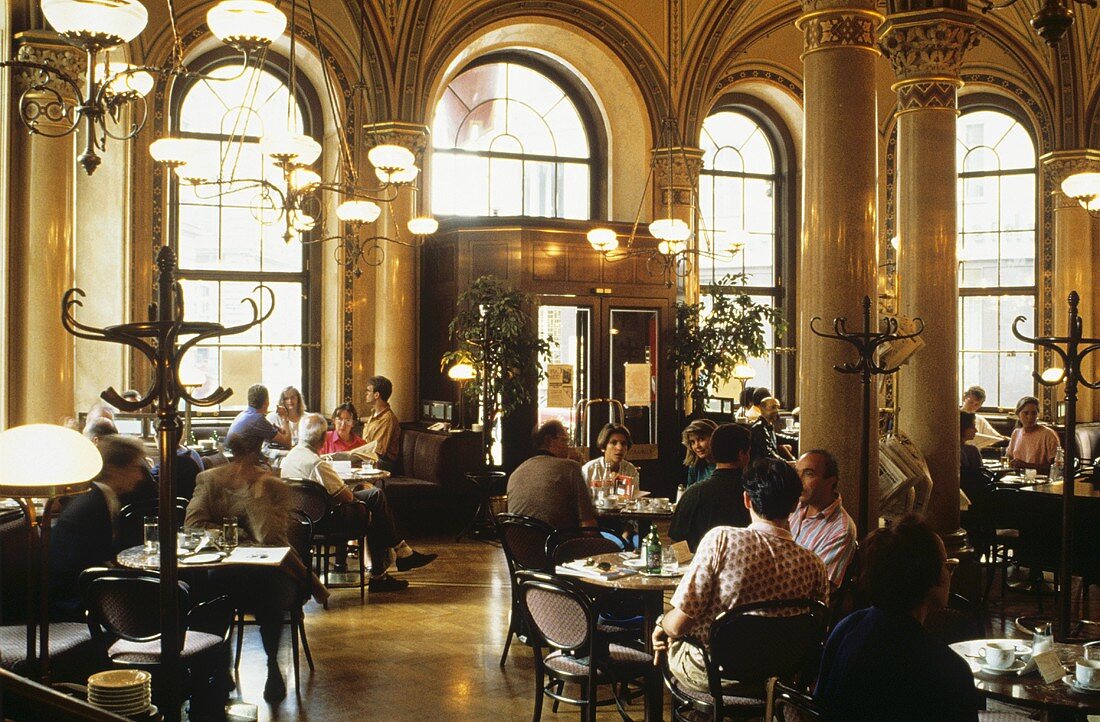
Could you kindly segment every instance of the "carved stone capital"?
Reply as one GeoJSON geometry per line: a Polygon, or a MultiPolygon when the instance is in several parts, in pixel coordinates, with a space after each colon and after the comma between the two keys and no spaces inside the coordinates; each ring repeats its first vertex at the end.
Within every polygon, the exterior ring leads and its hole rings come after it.
{"type": "MultiPolygon", "coordinates": [[[[30,68],[14,67],[12,71],[12,87],[19,104],[19,112],[29,125],[46,133],[62,131],[70,126],[73,107],[79,103],[78,90],[58,75],[30,68]]],[[[86,69],[86,57],[84,52],[66,42],[55,33],[42,31],[29,31],[15,35],[14,39],[15,51],[13,60],[50,66],[66,76],[79,87],[83,85],[86,69]]]]}
{"type": "Polygon", "coordinates": [[[1069,176],[1081,172],[1100,172],[1100,150],[1090,149],[1073,149],[1052,151],[1042,155],[1040,159],[1043,172],[1056,188],[1069,176]]]}
{"type": "Polygon", "coordinates": [[[974,19],[970,13],[943,9],[896,14],[888,17],[880,34],[879,45],[889,59],[900,82],[952,81],[958,78],[964,54],[979,42],[974,19]]]}
{"type": "Polygon", "coordinates": [[[670,148],[656,148],[652,150],[652,156],[655,169],[655,181],[659,187],[690,188],[694,186],[702,169],[704,151],[698,148],[688,147],[672,147],[670,148]]]}
{"type": "Polygon", "coordinates": [[[416,163],[422,167],[423,161],[423,154],[429,144],[430,130],[427,125],[397,121],[387,121],[364,125],[367,148],[382,144],[389,144],[401,146],[413,152],[416,157],[416,163]]]}
{"type": "Polygon", "coordinates": [[[807,12],[796,21],[796,26],[804,32],[804,56],[815,51],[837,48],[850,48],[869,51],[877,54],[876,32],[884,17],[871,9],[853,8],[851,2],[841,3],[819,1],[802,3],[807,12]],[[847,7],[832,7],[840,4],[847,7]]]}
{"type": "Polygon", "coordinates": [[[957,113],[957,91],[962,83],[957,80],[937,80],[913,80],[900,82],[891,87],[897,92],[898,102],[897,114],[918,110],[937,109],[945,109],[957,113]]]}

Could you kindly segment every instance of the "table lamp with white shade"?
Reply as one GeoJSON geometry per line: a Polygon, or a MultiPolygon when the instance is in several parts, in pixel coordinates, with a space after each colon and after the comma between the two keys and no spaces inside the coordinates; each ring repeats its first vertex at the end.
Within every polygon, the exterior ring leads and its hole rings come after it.
{"type": "Polygon", "coordinates": [[[739,412],[740,416],[744,419],[746,410],[742,403],[747,382],[755,377],[755,369],[750,365],[744,362],[736,364],[732,374],[733,378],[740,382],[741,392],[738,401],[740,407],[739,412]]]}
{"type": "Polygon", "coordinates": [[[455,364],[448,369],[447,374],[449,378],[458,383],[459,387],[459,408],[458,427],[461,429],[465,428],[465,402],[464,391],[466,383],[476,378],[476,369],[469,363],[461,362],[455,364]]]}
{"type": "MultiPolygon", "coordinates": [[[[184,364],[181,368],[179,374],[180,385],[191,395],[206,384],[207,380],[206,372],[193,365],[184,364]]],[[[185,411],[184,426],[182,438],[185,445],[195,443],[192,427],[192,406],[189,399],[185,399],[185,411]]]]}
{"type": "Polygon", "coordinates": [[[33,674],[38,660],[37,676],[48,679],[49,650],[48,583],[48,547],[50,526],[60,497],[86,492],[102,467],[102,458],[97,448],[78,432],[61,426],[45,424],[31,424],[12,428],[0,433],[0,496],[15,499],[24,512],[28,551],[27,663],[33,674]],[[37,512],[34,499],[45,499],[41,516],[37,512]],[[37,590],[33,583],[36,564],[39,571],[37,590]],[[39,643],[37,655],[35,645],[36,627],[39,643]]]}

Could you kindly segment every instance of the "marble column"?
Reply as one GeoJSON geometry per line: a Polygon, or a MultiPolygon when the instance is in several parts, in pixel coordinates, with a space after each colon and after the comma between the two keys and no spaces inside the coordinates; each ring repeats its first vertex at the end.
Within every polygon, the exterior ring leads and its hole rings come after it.
{"type": "MultiPolygon", "coordinates": [[[[375,338],[373,375],[383,375],[393,381],[394,391],[390,403],[400,420],[414,420],[419,417],[418,402],[418,344],[419,284],[418,263],[419,251],[405,226],[408,220],[417,214],[413,192],[403,187],[388,213],[385,209],[377,222],[377,232],[390,238],[399,238],[403,243],[383,241],[384,258],[375,275],[375,338]]],[[[399,145],[413,151],[418,166],[423,169],[423,159],[430,131],[425,125],[397,122],[386,122],[365,126],[366,136],[371,146],[385,143],[399,145]]],[[[416,184],[423,185],[422,178],[416,184]]]]}
{"type": "MultiPolygon", "coordinates": [[[[879,59],[875,32],[882,20],[872,0],[803,0],[803,13],[796,24],[804,32],[805,124],[802,226],[798,304],[799,394],[802,449],[825,448],[837,457],[844,505],[855,519],[860,519],[860,491],[862,388],[857,376],[836,373],[834,365],[854,360],[848,345],[814,336],[810,330],[810,319],[820,317],[829,325],[835,317],[847,317],[853,330],[861,326],[863,296],[876,296],[878,153],[876,66],[879,59]]],[[[869,439],[870,518],[874,518],[877,483],[877,414],[873,414],[869,439]]]]}
{"type": "MultiPolygon", "coordinates": [[[[61,295],[73,285],[73,189],[75,165],[74,135],[54,138],[28,133],[16,117],[21,108],[12,108],[13,136],[9,254],[9,344],[8,351],[9,425],[32,423],[59,423],[64,417],[74,415],[74,338],[63,329],[60,321],[61,295]]],[[[17,58],[52,65],[79,79],[84,76],[84,55],[51,32],[20,33],[15,39],[17,58]]],[[[43,133],[61,133],[70,125],[61,106],[50,90],[57,90],[69,105],[76,99],[66,96],[67,86],[51,83],[48,90],[32,90],[22,97],[23,116],[34,118],[43,133]]],[[[13,71],[13,101],[18,104],[21,94],[37,80],[34,73],[13,71]]]]}
{"type": "MultiPolygon", "coordinates": [[[[1079,309],[1085,337],[1094,338],[1100,331],[1100,289],[1095,282],[1095,273],[1100,266],[1095,259],[1096,224],[1086,210],[1076,201],[1065,196],[1060,189],[1060,184],[1066,177],[1079,172],[1100,172],[1100,150],[1090,149],[1054,151],[1041,156],[1042,170],[1047,182],[1042,186],[1052,188],[1050,200],[1054,215],[1054,275],[1053,288],[1054,336],[1065,336],[1068,332],[1068,312],[1067,299],[1070,291],[1076,290],[1081,298],[1079,309]]],[[[1077,406],[1077,421],[1095,421],[1100,410],[1100,394],[1080,385],[1077,406]]],[[[1093,356],[1084,361],[1082,372],[1085,379],[1096,380],[1097,368],[1093,356]]],[[[1064,399],[1063,390],[1060,386],[1055,392],[1056,403],[1064,399]]]]}
{"type": "Polygon", "coordinates": [[[892,87],[897,93],[897,204],[899,309],[903,317],[921,317],[925,323],[924,345],[899,372],[897,428],[911,439],[926,458],[933,483],[927,517],[950,550],[965,545],[965,533],[959,526],[958,345],[957,216],[957,172],[955,154],[959,71],[964,53],[976,42],[974,16],[966,12],[938,9],[889,15],[881,33],[881,45],[892,64],[898,81],[892,87]]]}

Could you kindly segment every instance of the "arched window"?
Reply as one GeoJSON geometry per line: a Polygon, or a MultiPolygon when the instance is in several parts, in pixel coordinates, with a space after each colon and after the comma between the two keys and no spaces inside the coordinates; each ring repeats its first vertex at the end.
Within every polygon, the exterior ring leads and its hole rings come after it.
{"type": "Polygon", "coordinates": [[[587,127],[570,90],[547,74],[527,65],[509,60],[484,63],[463,71],[447,86],[435,109],[432,128],[434,150],[432,160],[432,210],[437,215],[492,216],[520,216],[589,219],[592,207],[592,145],[587,127]]]}
{"type": "MultiPolygon", "coordinates": [[[[232,381],[237,392],[226,407],[244,406],[243,389],[236,388],[247,378],[266,385],[274,395],[289,384],[300,388],[308,401],[318,399],[319,387],[310,370],[320,316],[310,313],[310,297],[319,295],[311,288],[306,251],[297,232],[288,244],[284,239],[285,223],[257,189],[197,187],[176,180],[172,190],[172,239],[176,246],[188,320],[216,321],[228,326],[247,321],[252,311],[241,299],[258,297],[254,289],[261,284],[274,291],[274,315],[249,333],[198,346],[188,355],[207,376],[207,384],[199,394],[232,381]]],[[[209,62],[204,72],[227,80],[200,80],[178,89],[172,102],[171,133],[198,141],[205,152],[190,162],[221,164],[224,177],[264,180],[285,189],[282,172],[260,155],[259,141],[264,132],[283,132],[289,127],[317,136],[315,107],[303,90],[292,103],[284,69],[273,64],[250,68],[241,75],[233,60],[209,62]]]]}
{"type": "Polygon", "coordinates": [[[1013,408],[1019,397],[1033,394],[1035,386],[1031,375],[1035,367],[1032,347],[1017,340],[1011,332],[1013,318],[1023,315],[1034,324],[1037,312],[1036,234],[1037,176],[1035,143],[1030,133],[1016,118],[1001,110],[984,107],[962,113],[957,122],[958,199],[959,369],[960,392],[971,385],[981,385],[987,392],[986,406],[998,408],[1013,408]]]}
{"type": "MultiPolygon", "coordinates": [[[[715,290],[714,284],[728,274],[746,274],[745,289],[756,302],[774,306],[782,304],[783,290],[781,286],[782,226],[780,154],[776,138],[756,112],[738,107],[715,111],[704,120],[700,137],[700,147],[704,153],[699,185],[699,201],[701,217],[700,249],[716,255],[700,255],[699,268],[700,293],[704,302],[715,290]],[[741,249],[731,255],[730,248],[741,249]]],[[[775,352],[771,350],[763,357],[748,360],[756,372],[750,385],[765,386],[778,395],[783,385],[775,352]]],[[[737,397],[740,386],[732,379],[724,389],[712,390],[712,396],[737,397]]],[[[774,348],[774,333],[768,328],[768,346],[774,348]]]]}

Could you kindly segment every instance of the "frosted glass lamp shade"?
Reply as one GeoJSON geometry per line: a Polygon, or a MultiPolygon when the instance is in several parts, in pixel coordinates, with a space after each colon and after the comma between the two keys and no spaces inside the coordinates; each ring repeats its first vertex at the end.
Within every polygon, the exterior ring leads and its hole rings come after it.
{"type": "Polygon", "coordinates": [[[405,170],[415,165],[415,155],[409,150],[398,145],[385,144],[372,147],[368,153],[368,159],[375,168],[382,169],[392,174],[398,171],[405,170]]]}
{"type": "Polygon", "coordinates": [[[108,65],[105,61],[99,61],[95,67],[95,82],[99,85],[107,81],[107,92],[113,95],[131,98],[146,96],[152,89],[154,85],[154,79],[151,74],[143,70],[130,70],[135,66],[120,62],[112,62],[108,65]]]}
{"type": "Polygon", "coordinates": [[[295,191],[303,191],[320,184],[322,179],[318,173],[308,168],[296,168],[289,174],[289,187],[295,191]]]}
{"type": "Polygon", "coordinates": [[[1094,172],[1084,172],[1071,175],[1061,182],[1061,190],[1068,197],[1088,203],[1100,196],[1100,173],[1094,172]]]}
{"type": "Polygon", "coordinates": [[[189,143],[185,139],[169,137],[165,137],[153,141],[149,147],[149,152],[154,161],[172,167],[177,167],[187,164],[189,143]]]}
{"type": "Polygon", "coordinates": [[[410,184],[414,182],[419,173],[419,169],[415,164],[411,166],[391,171],[378,167],[375,168],[375,174],[382,183],[401,185],[410,184]]]}
{"type": "Polygon", "coordinates": [[[41,7],[43,14],[52,27],[59,33],[77,44],[83,44],[87,41],[96,48],[106,48],[129,42],[142,32],[147,23],[148,15],[146,8],[137,0],[42,0],[41,7]]]}
{"type": "Polygon", "coordinates": [[[299,210],[291,210],[289,213],[290,225],[296,231],[304,233],[312,230],[316,224],[316,217],[299,210]]]}
{"type": "Polygon", "coordinates": [[[435,233],[438,229],[438,221],[431,217],[414,217],[408,221],[407,226],[410,233],[416,236],[426,236],[435,233]]]}
{"type": "Polygon", "coordinates": [[[231,46],[246,50],[256,50],[268,45],[284,33],[287,23],[285,14],[269,2],[262,0],[223,0],[207,11],[207,23],[211,31],[219,40],[231,46]]]}
{"type": "Polygon", "coordinates": [[[468,381],[473,380],[476,376],[476,372],[473,366],[468,363],[457,363],[450,367],[447,372],[448,377],[455,381],[468,381]]]}
{"type": "Polygon", "coordinates": [[[658,243],[658,251],[662,254],[666,256],[674,255],[683,252],[686,248],[686,242],[682,241],[677,241],[663,240],[658,243]]]}
{"type": "Polygon", "coordinates": [[[655,220],[649,224],[649,230],[652,235],[659,240],[673,242],[684,242],[690,237],[691,233],[690,228],[683,220],[672,218],[664,218],[655,220]]]}
{"type": "Polygon", "coordinates": [[[319,143],[309,136],[302,134],[285,133],[281,134],[264,135],[260,142],[261,152],[277,163],[293,163],[297,165],[309,165],[316,161],[320,155],[322,149],[319,143]]]}
{"type": "Polygon", "coordinates": [[[102,467],[102,457],[93,443],[72,429],[51,424],[30,424],[11,428],[0,433],[0,458],[5,460],[0,466],[0,497],[25,497],[48,498],[81,492],[87,489],[92,478],[99,474],[102,467]]]}
{"type": "Polygon", "coordinates": [[[604,253],[612,251],[618,248],[619,244],[617,235],[612,229],[606,228],[595,228],[588,231],[586,236],[589,243],[596,251],[604,253]]]}
{"type": "Polygon", "coordinates": [[[732,375],[734,379],[746,381],[755,377],[755,369],[750,365],[746,363],[740,363],[736,364],[732,375]]]}
{"type": "Polygon", "coordinates": [[[345,200],[337,206],[336,212],[337,216],[341,221],[353,223],[371,223],[375,221],[381,213],[381,209],[376,203],[366,200],[345,200]]]}

